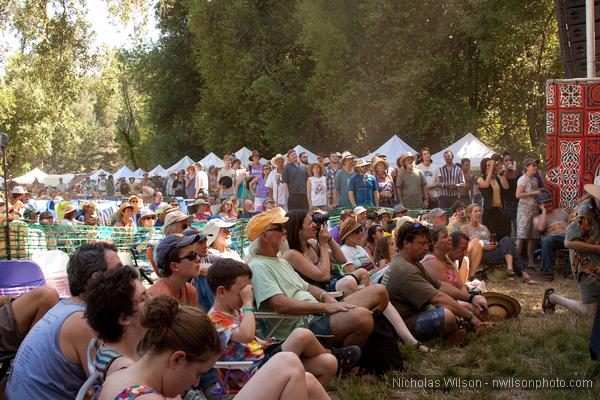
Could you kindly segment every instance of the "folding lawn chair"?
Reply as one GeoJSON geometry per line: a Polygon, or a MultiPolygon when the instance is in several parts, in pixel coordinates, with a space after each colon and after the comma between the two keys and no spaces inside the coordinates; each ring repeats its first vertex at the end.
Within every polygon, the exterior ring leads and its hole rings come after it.
{"type": "Polygon", "coordinates": [[[45,277],[39,265],[30,260],[2,260],[0,263],[0,295],[9,296],[17,296],[30,291],[39,286],[46,286],[45,277]]]}

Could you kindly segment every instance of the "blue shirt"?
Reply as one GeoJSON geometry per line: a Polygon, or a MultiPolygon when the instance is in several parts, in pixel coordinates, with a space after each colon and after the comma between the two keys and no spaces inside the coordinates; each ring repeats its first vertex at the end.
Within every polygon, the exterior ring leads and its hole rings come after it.
{"type": "Polygon", "coordinates": [[[350,177],[348,190],[353,192],[355,197],[356,205],[362,205],[366,207],[374,207],[374,191],[377,191],[377,184],[375,179],[372,175],[366,174],[361,176],[360,174],[355,173],[350,177]]]}
{"type": "Polygon", "coordinates": [[[349,182],[351,177],[354,173],[347,173],[344,169],[339,169],[336,173],[334,179],[335,190],[340,191],[337,200],[337,204],[339,207],[348,208],[352,206],[348,198],[348,192],[349,182]]]}

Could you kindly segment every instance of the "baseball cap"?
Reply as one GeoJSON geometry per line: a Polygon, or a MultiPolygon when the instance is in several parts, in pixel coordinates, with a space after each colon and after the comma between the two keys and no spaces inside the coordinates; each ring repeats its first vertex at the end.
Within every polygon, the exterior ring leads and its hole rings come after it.
{"type": "Polygon", "coordinates": [[[398,205],[394,206],[394,213],[402,213],[408,210],[407,209],[407,208],[401,204],[396,204],[398,205]]]}
{"type": "Polygon", "coordinates": [[[158,243],[156,247],[156,261],[158,266],[162,269],[166,267],[166,263],[168,262],[169,254],[173,249],[181,248],[200,241],[200,235],[192,235],[186,236],[182,234],[170,234],[158,243]]]}
{"type": "Polygon", "coordinates": [[[282,224],[288,221],[288,217],[285,216],[286,211],[279,207],[275,207],[269,211],[257,215],[251,218],[247,225],[246,230],[246,234],[250,241],[254,241],[257,237],[265,231],[269,225],[274,224],[282,224]]]}
{"type": "Polygon", "coordinates": [[[429,216],[432,217],[440,217],[446,215],[446,213],[443,209],[439,208],[434,208],[429,212],[429,216]]]}
{"type": "Polygon", "coordinates": [[[236,225],[234,222],[228,222],[223,220],[219,218],[215,218],[210,220],[203,228],[202,232],[208,235],[208,244],[210,247],[218,235],[221,228],[230,228],[236,225]]]}
{"type": "Polygon", "coordinates": [[[540,162],[539,160],[532,158],[534,157],[529,156],[527,158],[526,156],[523,162],[524,166],[528,166],[535,163],[539,164],[540,162]]]}

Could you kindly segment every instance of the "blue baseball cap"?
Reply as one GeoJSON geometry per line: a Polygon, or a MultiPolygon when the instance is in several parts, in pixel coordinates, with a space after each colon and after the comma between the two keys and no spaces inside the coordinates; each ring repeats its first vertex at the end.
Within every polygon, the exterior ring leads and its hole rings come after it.
{"type": "Polygon", "coordinates": [[[169,257],[169,253],[173,250],[177,248],[181,248],[200,241],[202,236],[198,234],[194,235],[170,234],[158,243],[156,247],[156,261],[157,265],[161,269],[165,267],[169,257]]]}

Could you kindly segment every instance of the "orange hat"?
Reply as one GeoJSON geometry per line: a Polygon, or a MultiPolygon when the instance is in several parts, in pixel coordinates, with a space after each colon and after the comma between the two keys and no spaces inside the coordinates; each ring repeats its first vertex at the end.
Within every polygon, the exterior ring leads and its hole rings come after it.
{"type": "Polygon", "coordinates": [[[246,233],[249,240],[253,241],[259,236],[264,233],[268,226],[272,224],[282,224],[288,221],[288,217],[285,216],[286,213],[284,209],[280,207],[276,207],[267,212],[262,213],[255,216],[251,218],[247,225],[246,229],[246,233]]]}

